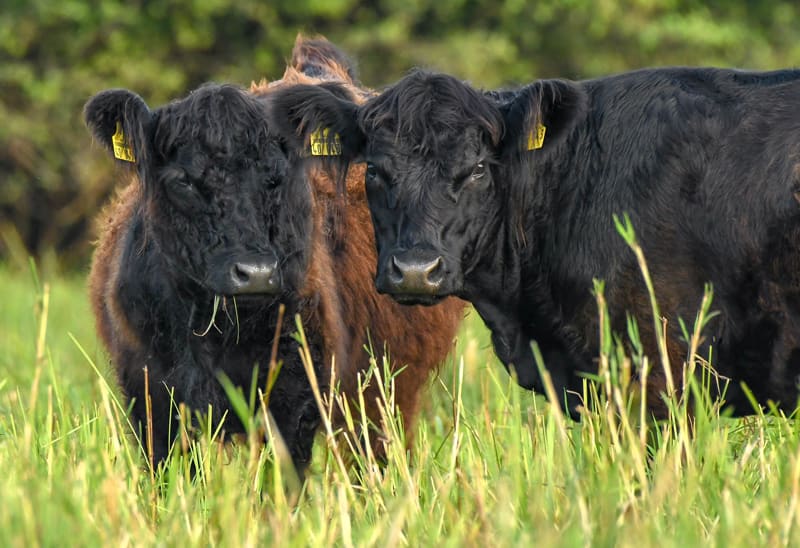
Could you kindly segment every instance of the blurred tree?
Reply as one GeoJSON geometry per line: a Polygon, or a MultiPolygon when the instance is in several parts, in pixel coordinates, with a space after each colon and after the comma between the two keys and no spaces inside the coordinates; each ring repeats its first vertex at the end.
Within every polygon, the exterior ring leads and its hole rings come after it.
{"type": "Polygon", "coordinates": [[[83,103],[95,92],[112,87],[126,87],[139,93],[154,107],[209,80],[235,82],[245,85],[262,77],[279,78],[297,32],[323,33],[358,59],[363,82],[376,87],[394,81],[412,66],[426,66],[456,74],[484,87],[507,86],[543,77],[585,78],[649,65],[712,65],[767,69],[797,65],[800,60],[800,7],[789,1],[601,0],[401,0],[376,0],[365,4],[350,0],[171,0],[6,0],[0,18],[0,256],[33,254],[39,256],[53,249],[62,264],[78,266],[88,258],[91,219],[114,187],[111,164],[97,146],[93,146],[80,118],[83,103]]]}

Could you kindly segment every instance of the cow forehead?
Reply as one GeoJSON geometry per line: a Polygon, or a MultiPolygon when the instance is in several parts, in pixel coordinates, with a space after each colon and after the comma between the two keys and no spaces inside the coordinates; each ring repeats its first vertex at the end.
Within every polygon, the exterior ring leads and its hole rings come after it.
{"type": "Polygon", "coordinates": [[[185,171],[190,175],[197,178],[212,172],[223,174],[240,175],[245,171],[256,169],[263,174],[270,174],[276,177],[286,176],[288,169],[289,161],[283,154],[277,143],[267,143],[257,147],[243,141],[240,146],[234,149],[209,147],[199,142],[186,141],[176,146],[173,152],[167,155],[163,165],[176,167],[185,171]]]}
{"type": "Polygon", "coordinates": [[[457,174],[467,165],[472,165],[483,158],[487,152],[480,130],[476,127],[458,130],[446,129],[434,133],[428,140],[421,142],[411,135],[395,134],[388,132],[377,132],[368,139],[367,158],[387,161],[389,169],[400,172],[413,166],[423,166],[440,172],[442,176],[451,176],[457,174]]]}
{"type": "Polygon", "coordinates": [[[165,152],[173,150],[190,148],[194,145],[201,145],[208,153],[233,156],[242,151],[252,154],[253,149],[263,148],[268,141],[266,109],[255,97],[234,86],[206,86],[195,91],[186,98],[169,104],[159,109],[154,140],[155,147],[165,152]]]}
{"type": "Polygon", "coordinates": [[[465,138],[470,130],[484,134],[493,142],[498,142],[503,124],[502,115],[495,105],[480,93],[449,75],[417,70],[403,78],[383,93],[369,100],[359,111],[359,125],[366,134],[378,129],[394,132],[395,140],[409,146],[415,146],[424,153],[431,150],[434,155],[446,148],[443,137],[451,137],[456,140],[465,138]]]}

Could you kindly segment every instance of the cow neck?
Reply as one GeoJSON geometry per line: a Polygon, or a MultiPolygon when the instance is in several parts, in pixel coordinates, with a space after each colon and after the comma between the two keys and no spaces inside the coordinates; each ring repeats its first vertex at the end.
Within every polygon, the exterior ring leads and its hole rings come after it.
{"type": "MultiPolygon", "coordinates": [[[[571,324],[571,314],[564,305],[563,282],[558,271],[554,270],[557,258],[571,253],[570,246],[556,243],[565,241],[558,215],[562,210],[564,201],[573,191],[570,182],[572,178],[570,164],[557,161],[557,157],[548,157],[533,167],[525,184],[532,190],[524,201],[523,207],[526,214],[522,221],[524,228],[524,245],[517,249],[520,273],[520,289],[518,293],[517,318],[527,336],[540,342],[547,341],[559,347],[576,349],[582,347],[581,337],[571,324]]],[[[577,294],[570,294],[570,299],[578,298],[577,294]]]]}
{"type": "Polygon", "coordinates": [[[535,163],[528,164],[527,168],[520,167],[515,177],[523,179],[514,183],[526,188],[525,192],[520,198],[521,204],[517,206],[524,212],[519,219],[522,236],[515,236],[516,247],[513,251],[519,261],[520,275],[523,280],[535,280],[540,284],[550,282],[547,268],[545,266],[548,262],[546,255],[551,244],[558,235],[557,215],[560,210],[563,193],[567,190],[560,184],[552,184],[551,181],[569,181],[569,165],[557,161],[552,157],[546,156],[535,163]]]}
{"type": "Polygon", "coordinates": [[[489,305],[493,308],[500,306],[511,309],[518,300],[520,289],[520,261],[506,220],[502,220],[494,230],[490,229],[486,231],[486,235],[478,245],[484,252],[474,268],[466,276],[464,298],[470,301],[478,307],[482,304],[489,305]]]}

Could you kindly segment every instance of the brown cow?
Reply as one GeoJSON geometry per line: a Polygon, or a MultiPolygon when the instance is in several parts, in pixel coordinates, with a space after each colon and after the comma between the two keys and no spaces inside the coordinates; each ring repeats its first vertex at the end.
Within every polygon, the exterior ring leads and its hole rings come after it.
{"type": "MultiPolygon", "coordinates": [[[[388,349],[396,388],[395,401],[410,441],[419,405],[419,395],[432,370],[448,355],[465,304],[453,298],[434,308],[404,307],[374,291],[375,243],[365,195],[363,167],[355,165],[346,176],[346,196],[320,171],[306,172],[302,159],[307,154],[292,135],[277,134],[270,121],[270,92],[290,83],[322,84],[327,81],[342,82],[356,100],[368,93],[356,87],[352,69],[341,52],[324,39],[298,39],[283,80],[255,85],[249,93],[233,86],[204,85],[185,98],[151,111],[140,97],[126,90],[106,90],[86,104],[85,119],[95,138],[117,157],[128,184],[100,217],[100,235],[88,284],[99,333],[108,350],[126,396],[133,399],[132,414],[143,433],[147,427],[144,367],[148,372],[153,421],[154,461],[164,460],[179,430],[173,405],[183,403],[193,410],[210,411],[215,424],[224,418],[227,434],[242,431],[218,378],[221,373],[249,392],[256,364],[258,386],[265,387],[280,303],[286,306],[286,317],[277,346],[281,366],[268,405],[299,473],[307,466],[320,417],[291,329],[295,313],[302,318],[317,376],[325,391],[332,359],[342,392],[352,401],[357,401],[357,378],[366,374],[371,363],[364,347],[370,341],[380,364],[384,347],[388,349]]],[[[381,425],[377,387],[374,379],[365,391],[366,415],[373,424],[381,425]]],[[[386,454],[380,435],[371,434],[372,449],[380,458],[386,454]]]]}

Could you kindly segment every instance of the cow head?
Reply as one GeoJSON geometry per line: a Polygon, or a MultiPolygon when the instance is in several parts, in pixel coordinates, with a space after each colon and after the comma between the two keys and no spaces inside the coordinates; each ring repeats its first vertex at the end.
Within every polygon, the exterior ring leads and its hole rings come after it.
{"type": "Polygon", "coordinates": [[[284,90],[277,100],[285,116],[282,122],[306,138],[321,127],[338,136],[342,146],[341,163],[362,159],[366,162],[366,186],[379,255],[376,282],[377,288],[404,303],[431,304],[450,294],[471,298],[465,291],[465,280],[475,271],[496,268],[497,248],[501,232],[517,236],[529,178],[514,170],[530,169],[530,163],[550,153],[562,142],[585,107],[586,96],[577,85],[561,81],[539,81],[515,92],[480,92],[450,76],[416,70],[361,106],[321,88],[299,87],[284,90]]]}
{"type": "Polygon", "coordinates": [[[204,85],[185,98],[151,110],[139,96],[127,90],[117,89],[101,92],[88,102],[84,110],[86,122],[95,138],[111,152],[120,164],[134,171],[144,197],[142,215],[148,241],[154,244],[169,266],[179,288],[203,295],[263,297],[272,299],[297,288],[302,281],[306,258],[305,244],[310,227],[310,192],[301,172],[279,139],[269,129],[264,102],[237,87],[228,85],[204,85]]]}

